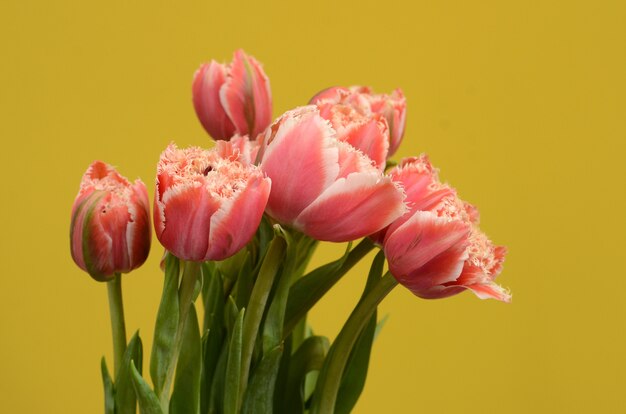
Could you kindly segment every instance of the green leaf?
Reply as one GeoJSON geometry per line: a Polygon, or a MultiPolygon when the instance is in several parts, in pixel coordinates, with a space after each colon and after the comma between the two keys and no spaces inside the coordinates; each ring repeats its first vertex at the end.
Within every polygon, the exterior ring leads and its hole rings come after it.
{"type": "Polygon", "coordinates": [[[284,348],[280,346],[273,349],[263,357],[251,376],[250,383],[246,390],[244,403],[242,412],[246,414],[260,414],[273,413],[274,387],[284,348]]]}
{"type": "Polygon", "coordinates": [[[136,369],[134,361],[131,361],[131,371],[133,382],[133,384],[137,397],[141,414],[163,414],[158,398],[155,393],[151,390],[149,386],[136,369]]]}
{"type": "Polygon", "coordinates": [[[242,342],[242,332],[245,309],[241,309],[236,319],[230,340],[228,358],[226,367],[225,380],[224,414],[238,414],[240,407],[240,390],[242,389],[241,378],[241,364],[242,342]]]}
{"type": "Polygon", "coordinates": [[[179,320],[179,304],[178,289],[180,273],[180,268],[179,259],[169,253],[166,258],[164,285],[156,320],[153,344],[150,363],[150,373],[156,394],[160,395],[163,390],[169,365],[172,357],[171,350],[174,345],[175,338],[179,320]]]}
{"type": "Polygon", "coordinates": [[[115,398],[116,414],[132,414],[136,413],[137,401],[132,378],[130,365],[131,361],[137,361],[137,369],[140,374],[142,371],[142,365],[143,355],[142,342],[137,331],[131,339],[126,349],[123,359],[120,371],[117,376],[115,383],[116,387],[115,398]]]}
{"type": "Polygon", "coordinates": [[[351,412],[361,394],[364,387],[367,375],[370,356],[376,330],[376,323],[377,313],[375,310],[373,315],[361,333],[352,350],[345,367],[336,401],[335,413],[340,414],[347,414],[351,412]]]}
{"type": "Polygon", "coordinates": [[[275,278],[278,273],[282,263],[285,251],[286,243],[282,235],[278,231],[265,256],[257,279],[251,294],[243,325],[243,341],[241,355],[241,395],[238,397],[240,402],[248,382],[248,377],[252,360],[253,353],[257,342],[257,337],[266,307],[267,301],[273,286],[275,278]]]}
{"type": "Polygon", "coordinates": [[[202,361],[201,342],[199,331],[198,319],[196,313],[195,306],[192,305],[189,310],[184,329],[181,350],[176,369],[174,388],[170,402],[170,414],[198,414],[200,407],[200,385],[202,361]]]}
{"type": "Polygon", "coordinates": [[[309,336],[301,345],[292,356],[290,363],[288,379],[288,387],[284,393],[285,407],[284,412],[296,414],[304,412],[304,400],[305,396],[304,383],[308,373],[320,370],[323,364],[324,360],[329,348],[329,342],[326,337],[318,336],[309,336]]]}
{"type": "MultiPolygon", "coordinates": [[[[357,401],[364,387],[367,374],[372,345],[375,337],[377,325],[377,311],[375,310],[367,323],[359,335],[351,351],[345,366],[340,385],[335,407],[335,412],[339,414],[350,413],[357,401]]],[[[373,260],[361,300],[368,294],[380,279],[382,275],[385,259],[384,252],[380,251],[373,260]]]]}
{"type": "Polygon", "coordinates": [[[239,314],[239,310],[232,296],[229,296],[227,301],[225,305],[225,313],[224,318],[225,322],[225,326],[229,336],[231,336],[236,322],[237,316],[239,314]]]}
{"type": "MultiPolygon", "coordinates": [[[[271,302],[263,325],[263,352],[266,353],[275,348],[283,341],[283,333],[285,313],[288,298],[289,290],[296,265],[295,261],[297,253],[297,245],[287,232],[283,232],[287,245],[287,249],[283,264],[282,271],[277,274],[278,278],[271,302]]],[[[278,271],[279,266],[275,267],[278,271]]]]}
{"type": "Polygon", "coordinates": [[[252,266],[251,256],[246,251],[243,264],[242,264],[237,278],[236,289],[236,302],[239,308],[247,307],[254,284],[254,274],[252,266]]]}
{"type": "Polygon", "coordinates": [[[216,377],[216,372],[218,361],[220,356],[225,335],[224,320],[224,296],[222,280],[219,272],[212,272],[209,263],[203,264],[203,274],[204,282],[203,286],[204,314],[204,335],[202,341],[202,367],[201,390],[201,413],[207,413],[209,409],[211,392],[213,382],[216,377]]]}
{"type": "Polygon", "coordinates": [[[102,356],[101,363],[101,371],[104,390],[104,403],[105,407],[104,410],[105,414],[115,414],[115,394],[114,385],[106,364],[105,358],[102,356]]]}
{"type": "Polygon", "coordinates": [[[211,385],[210,396],[208,406],[208,411],[203,411],[212,414],[224,412],[223,405],[224,407],[225,382],[229,344],[229,340],[227,339],[222,347],[217,364],[215,368],[215,374],[211,385]]]}

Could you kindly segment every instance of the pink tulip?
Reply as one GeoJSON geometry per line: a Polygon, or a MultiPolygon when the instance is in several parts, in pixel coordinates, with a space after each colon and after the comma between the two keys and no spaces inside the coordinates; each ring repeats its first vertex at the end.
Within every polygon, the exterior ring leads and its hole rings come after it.
{"type": "Polygon", "coordinates": [[[311,99],[310,103],[314,104],[331,103],[338,103],[350,105],[363,115],[377,114],[385,117],[388,124],[390,139],[387,157],[391,157],[396,152],[403,138],[406,122],[406,99],[401,89],[394,90],[391,95],[383,94],[373,94],[370,88],[361,86],[353,86],[349,88],[341,87],[331,87],[320,92],[311,99]]]}
{"type": "Polygon", "coordinates": [[[340,242],[356,239],[380,230],[402,215],[405,211],[403,191],[379,170],[367,156],[347,143],[338,139],[336,132],[320,114],[317,106],[306,106],[287,112],[269,128],[263,138],[261,168],[272,180],[272,189],[266,211],[277,220],[319,240],[340,242]]]}
{"type": "Polygon", "coordinates": [[[460,200],[453,189],[439,182],[436,171],[425,156],[405,160],[390,172],[390,176],[404,187],[407,194],[407,203],[411,210],[378,235],[378,240],[382,239],[383,248],[389,264],[389,269],[400,283],[422,298],[441,298],[453,295],[469,289],[481,298],[492,298],[507,302],[511,300],[511,295],[494,281],[501,271],[506,251],[504,247],[494,245],[477,226],[478,214],[474,207],[460,200]]]}
{"type": "Polygon", "coordinates": [[[247,162],[246,157],[237,146],[227,142],[219,142],[216,148],[209,150],[193,147],[181,150],[171,143],[162,154],[158,165],[154,223],[158,239],[165,248],[181,259],[193,261],[222,260],[235,254],[251,239],[260,223],[270,193],[271,181],[263,175],[259,168],[247,162]]]}
{"type": "Polygon", "coordinates": [[[201,123],[207,132],[216,140],[227,140],[236,134],[249,135],[254,138],[270,124],[272,119],[272,102],[269,81],[259,62],[252,57],[247,55],[241,50],[237,50],[234,54],[233,62],[229,65],[219,63],[213,60],[209,63],[202,64],[195,74],[192,87],[194,108],[201,123]]]}
{"type": "Polygon", "coordinates": [[[146,187],[141,180],[137,180],[132,184],[111,166],[99,161],[94,161],[83,176],[78,194],[73,204],[70,231],[70,243],[72,258],[79,267],[89,273],[97,281],[107,281],[113,279],[116,273],[125,273],[142,265],[148,256],[151,238],[149,205],[146,187]]]}

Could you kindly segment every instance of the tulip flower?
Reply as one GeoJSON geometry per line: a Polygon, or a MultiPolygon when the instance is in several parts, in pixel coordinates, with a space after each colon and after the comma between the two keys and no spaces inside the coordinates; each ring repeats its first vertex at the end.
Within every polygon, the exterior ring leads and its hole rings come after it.
{"type": "Polygon", "coordinates": [[[155,197],[155,206],[154,223],[158,239],[165,248],[181,259],[192,261],[222,260],[235,254],[252,238],[259,224],[270,193],[271,181],[263,175],[259,168],[248,163],[244,158],[242,153],[229,142],[221,142],[216,148],[209,150],[193,147],[185,149],[179,149],[171,143],[161,155],[157,171],[157,187],[155,197]]]}
{"type": "Polygon", "coordinates": [[[320,114],[317,106],[306,106],[287,112],[268,129],[263,139],[260,167],[272,181],[272,188],[267,207],[268,214],[280,222],[290,226],[315,239],[339,242],[353,240],[380,230],[402,215],[406,209],[403,202],[404,195],[402,189],[376,167],[369,157],[346,142],[338,139],[336,132],[320,114]]]}
{"type": "Polygon", "coordinates": [[[87,170],[82,179],[79,192],[73,204],[70,231],[70,239],[72,258],[79,267],[89,273],[96,281],[111,281],[117,273],[125,273],[142,265],[148,256],[151,238],[148,197],[146,188],[141,180],[137,180],[132,184],[111,166],[96,160],[87,170]]]}
{"type": "Polygon", "coordinates": [[[236,134],[249,135],[254,138],[270,124],[272,119],[272,101],[269,81],[260,64],[252,57],[247,55],[241,50],[236,50],[232,64],[222,64],[213,60],[209,63],[202,64],[194,76],[192,88],[194,109],[203,127],[215,140],[227,140],[236,134]]]}
{"type": "Polygon", "coordinates": [[[348,88],[342,87],[331,87],[320,92],[310,100],[310,104],[337,103],[349,105],[362,114],[368,116],[372,114],[377,114],[382,116],[386,119],[389,130],[389,139],[390,139],[387,157],[392,156],[397,150],[402,140],[404,133],[406,121],[406,99],[401,89],[394,90],[390,95],[384,94],[374,94],[370,88],[361,86],[353,86],[348,88]]]}
{"type": "Polygon", "coordinates": [[[506,251],[504,247],[494,245],[478,227],[478,214],[475,208],[459,199],[454,190],[439,181],[436,171],[425,156],[405,160],[390,172],[390,176],[405,188],[410,211],[392,224],[380,236],[391,273],[403,285],[421,298],[441,298],[453,295],[469,289],[481,298],[494,298],[506,302],[510,301],[511,295],[493,281],[501,271],[506,251]]]}

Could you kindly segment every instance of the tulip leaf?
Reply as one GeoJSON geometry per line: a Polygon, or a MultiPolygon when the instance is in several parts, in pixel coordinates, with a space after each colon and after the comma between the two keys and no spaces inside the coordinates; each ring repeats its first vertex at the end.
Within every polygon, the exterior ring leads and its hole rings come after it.
{"type": "Polygon", "coordinates": [[[200,405],[200,386],[202,362],[201,340],[195,306],[192,305],[189,310],[183,333],[181,350],[176,368],[174,387],[170,402],[170,414],[195,414],[199,413],[200,405]]]}
{"type": "Polygon", "coordinates": [[[201,391],[201,413],[207,413],[208,411],[212,386],[214,378],[217,378],[216,370],[222,347],[224,340],[224,297],[222,280],[219,272],[212,272],[207,266],[203,266],[203,273],[204,279],[203,290],[204,308],[205,312],[204,317],[204,336],[202,340],[202,368],[201,391]]]}
{"type": "Polygon", "coordinates": [[[243,325],[243,341],[241,353],[241,390],[240,401],[247,385],[253,355],[256,344],[256,349],[261,349],[258,345],[257,338],[266,308],[267,301],[275,281],[276,275],[280,273],[280,269],[283,261],[286,245],[282,234],[277,233],[272,241],[259,271],[259,274],[251,294],[243,325]]]}
{"type": "Polygon", "coordinates": [[[239,308],[247,307],[254,284],[254,275],[252,265],[251,256],[246,252],[243,263],[239,271],[236,284],[236,302],[239,308]]]}
{"type": "Polygon", "coordinates": [[[163,414],[158,398],[137,370],[133,361],[131,361],[131,375],[133,380],[133,384],[136,394],[141,414],[163,414]]]}
{"type": "Polygon", "coordinates": [[[215,368],[215,372],[211,386],[208,404],[208,410],[203,412],[203,414],[207,412],[211,414],[224,412],[223,406],[224,404],[225,384],[225,380],[229,346],[229,340],[227,338],[219,354],[219,357],[215,368]]]}
{"type": "Polygon", "coordinates": [[[271,302],[263,326],[263,352],[267,353],[272,349],[276,348],[282,341],[285,313],[291,280],[295,266],[293,258],[295,251],[293,243],[287,245],[287,252],[282,270],[277,273],[278,278],[271,302]]]}
{"type": "Polygon", "coordinates": [[[352,350],[345,367],[336,401],[335,413],[340,414],[347,414],[351,412],[363,390],[367,375],[370,356],[377,325],[376,323],[377,313],[375,310],[369,321],[359,336],[352,350]]]}
{"type": "Polygon", "coordinates": [[[265,354],[254,371],[251,377],[250,382],[246,390],[244,403],[242,412],[245,414],[258,414],[273,413],[274,388],[283,353],[283,347],[279,346],[271,350],[265,354]]]}
{"type": "Polygon", "coordinates": [[[137,361],[137,369],[140,374],[142,371],[142,365],[143,355],[142,342],[137,331],[131,339],[126,349],[120,371],[116,376],[115,389],[116,387],[115,398],[116,414],[132,414],[136,413],[137,401],[132,378],[130,365],[131,361],[137,361]]]}
{"type": "Polygon", "coordinates": [[[180,274],[180,266],[179,259],[169,253],[166,258],[164,285],[161,300],[158,311],[155,327],[153,344],[150,363],[150,373],[156,394],[160,395],[164,388],[167,372],[171,361],[172,355],[171,351],[174,346],[174,343],[179,321],[179,304],[178,289],[180,274]]]}
{"type": "Polygon", "coordinates": [[[306,394],[304,388],[304,384],[308,374],[320,370],[323,364],[324,360],[329,348],[329,342],[326,337],[318,336],[310,336],[303,342],[293,355],[290,362],[287,386],[288,387],[285,391],[285,408],[283,411],[289,413],[303,413],[306,394]]]}
{"type": "MultiPolygon", "coordinates": [[[[339,414],[350,413],[357,401],[364,387],[367,374],[371,350],[377,329],[377,310],[374,310],[372,315],[359,335],[351,351],[345,366],[340,385],[335,407],[335,412],[339,414]]],[[[361,300],[369,293],[382,276],[385,258],[383,251],[380,251],[373,260],[361,300]]]]}
{"type": "Polygon", "coordinates": [[[105,414],[115,414],[115,394],[114,385],[106,364],[105,358],[102,356],[101,363],[101,370],[104,392],[104,403],[105,407],[104,410],[105,414]]]}
{"type": "Polygon", "coordinates": [[[241,309],[238,314],[235,321],[230,339],[228,357],[226,366],[225,381],[224,410],[224,414],[238,414],[240,409],[240,390],[242,389],[241,378],[242,333],[245,309],[241,309]]]}

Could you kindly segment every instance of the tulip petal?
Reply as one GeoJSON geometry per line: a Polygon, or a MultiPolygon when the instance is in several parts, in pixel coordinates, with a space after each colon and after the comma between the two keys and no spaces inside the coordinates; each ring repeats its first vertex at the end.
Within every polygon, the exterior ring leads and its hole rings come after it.
{"type": "Polygon", "coordinates": [[[281,191],[271,191],[267,207],[268,213],[273,217],[283,222],[288,223],[294,219],[334,181],[339,173],[338,158],[338,150],[333,136],[334,132],[326,122],[309,107],[303,107],[285,114],[279,122],[277,131],[271,142],[268,142],[260,165],[262,169],[272,181],[272,187],[281,191]]]}
{"type": "Polygon", "coordinates": [[[235,126],[231,121],[227,114],[224,110],[220,101],[220,90],[226,81],[226,70],[225,66],[212,60],[210,63],[202,65],[195,73],[192,86],[193,103],[197,116],[205,130],[215,139],[228,139],[235,134],[235,126]]]}
{"type": "Polygon", "coordinates": [[[403,201],[404,195],[401,189],[387,177],[369,173],[354,173],[345,178],[341,178],[335,182],[301,213],[294,222],[294,226],[310,236],[319,240],[341,242],[352,240],[371,234],[383,228],[406,212],[403,201]]]}
{"type": "Polygon", "coordinates": [[[427,283],[417,280],[413,282],[416,286],[426,284],[431,286],[455,280],[461,272],[464,261],[467,256],[464,252],[467,246],[467,238],[470,230],[468,224],[460,220],[451,220],[441,217],[431,212],[419,212],[414,213],[403,225],[394,230],[387,233],[384,243],[384,249],[392,274],[400,281],[407,282],[407,278],[416,279],[422,276],[420,270],[424,268],[425,274],[436,279],[427,283]],[[432,264],[430,268],[425,266],[431,261],[437,259],[441,254],[440,261],[432,264]],[[435,270],[441,273],[433,276],[435,270]]]}
{"type": "Polygon", "coordinates": [[[162,217],[166,218],[163,224],[159,239],[164,246],[168,246],[169,250],[185,257],[178,257],[185,260],[203,261],[208,248],[209,241],[207,236],[210,232],[211,216],[220,208],[220,202],[216,199],[211,197],[206,189],[199,183],[192,183],[188,185],[177,185],[170,188],[164,195],[159,207],[162,212],[162,217]]]}
{"type": "Polygon", "coordinates": [[[261,220],[269,196],[271,185],[271,180],[257,176],[249,179],[244,189],[233,198],[223,202],[221,207],[215,213],[211,219],[211,225],[208,248],[203,260],[223,260],[243,248],[251,238],[261,220]]]}
{"type": "Polygon", "coordinates": [[[220,90],[220,101],[233,124],[238,134],[249,134],[254,137],[264,130],[271,122],[271,115],[272,107],[269,80],[263,71],[260,64],[253,58],[246,55],[241,49],[236,51],[225,83],[220,90]]]}

